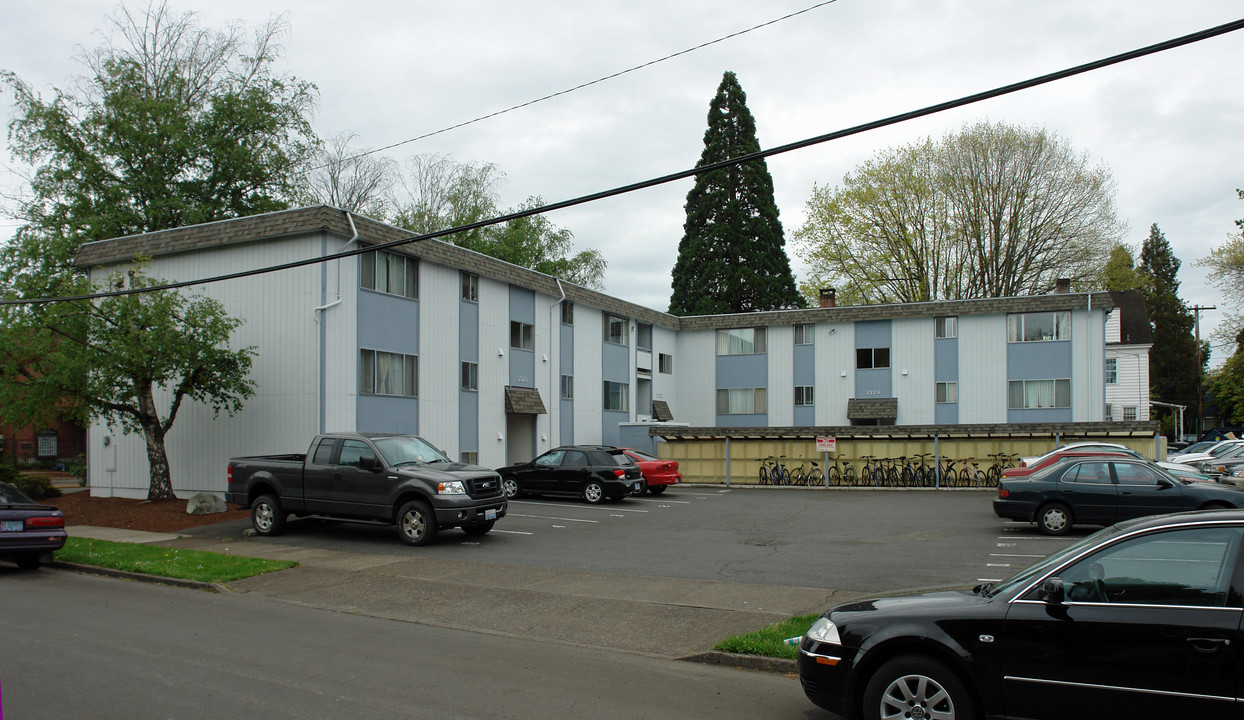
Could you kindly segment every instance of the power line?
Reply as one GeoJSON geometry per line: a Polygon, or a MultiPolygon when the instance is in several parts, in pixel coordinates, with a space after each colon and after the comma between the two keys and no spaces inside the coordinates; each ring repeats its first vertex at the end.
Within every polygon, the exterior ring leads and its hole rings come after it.
{"type": "MultiPolygon", "coordinates": [[[[666,61],[783,21],[834,3],[839,0],[825,0],[814,5],[733,33],[694,46],[581,84],[522,103],[405,140],[378,148],[362,152],[335,162],[342,163],[395,148],[457,129],[574,92],[666,61]]],[[[310,168],[307,172],[324,168],[337,163],[328,163],[310,168]]]]}
{"type": "Polygon", "coordinates": [[[1244,28],[1244,18],[1201,31],[1066,69],[912,111],[765,150],[575,198],[446,229],[340,253],[191,281],[183,281],[142,288],[135,288],[75,296],[0,301],[0,305],[29,305],[93,299],[207,284],[296,268],[349,257],[476,229],[592,202],[796,150],[866,132],[1010,94],[1131,60],[1198,42],[1244,28]]]}

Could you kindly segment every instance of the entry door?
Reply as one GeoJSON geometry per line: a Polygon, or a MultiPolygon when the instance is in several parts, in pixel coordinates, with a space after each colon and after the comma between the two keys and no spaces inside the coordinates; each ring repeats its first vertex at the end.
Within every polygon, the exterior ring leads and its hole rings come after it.
{"type": "Polygon", "coordinates": [[[506,449],[507,465],[521,464],[532,460],[535,455],[536,444],[535,442],[536,416],[525,414],[508,414],[507,418],[506,449]]]}

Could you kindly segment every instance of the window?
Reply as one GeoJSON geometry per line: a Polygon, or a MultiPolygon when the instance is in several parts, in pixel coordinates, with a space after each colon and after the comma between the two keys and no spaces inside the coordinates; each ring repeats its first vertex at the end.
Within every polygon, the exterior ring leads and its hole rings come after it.
{"type": "Polygon", "coordinates": [[[1070,340],[1070,314],[1067,310],[1056,312],[1044,312],[1013,314],[1007,316],[1009,342],[1030,342],[1070,340]]]}
{"type": "Polygon", "coordinates": [[[794,345],[812,345],[814,341],[814,325],[808,324],[794,325],[794,345]]]}
{"type": "Polygon", "coordinates": [[[397,254],[378,251],[361,255],[361,284],[363,288],[411,298],[418,298],[418,260],[397,254]]]}
{"type": "Polygon", "coordinates": [[[957,381],[936,382],[936,403],[957,403],[958,399],[957,394],[957,381]]]}
{"type": "Polygon", "coordinates": [[[472,362],[461,362],[461,387],[463,390],[478,391],[478,363],[472,362]]]}
{"type": "Polygon", "coordinates": [[[562,301],[561,312],[561,323],[569,325],[573,325],[574,309],[574,303],[568,300],[562,301]]]}
{"type": "Polygon", "coordinates": [[[652,336],[653,328],[651,324],[643,323],[637,324],[637,349],[652,350],[652,336]]]}
{"type": "Polygon", "coordinates": [[[814,406],[814,390],[813,386],[797,386],[794,388],[795,396],[794,406],[814,406]]]}
{"type": "Polygon", "coordinates": [[[360,393],[367,394],[417,397],[417,356],[363,349],[361,353],[360,368],[360,393]]]}
{"type": "Polygon", "coordinates": [[[331,463],[331,457],[336,445],[336,440],[329,438],[321,439],[313,456],[313,464],[320,465],[326,465],[331,463]]]}
{"type": "Polygon", "coordinates": [[[1123,411],[1123,421],[1128,422],[1137,420],[1138,410],[1137,406],[1124,406],[1123,411]]]}
{"type": "Polygon", "coordinates": [[[1109,485],[1113,484],[1110,474],[1108,462],[1087,462],[1081,464],[1077,467],[1069,469],[1063,476],[1062,481],[1078,484],[1109,485]]]}
{"type": "Polygon", "coordinates": [[[890,348],[862,348],[856,350],[857,356],[857,369],[890,368],[890,348]]]}
{"type": "Polygon", "coordinates": [[[953,316],[939,317],[935,318],[935,338],[957,338],[957,317],[953,316]]]}
{"type": "Polygon", "coordinates": [[[365,456],[375,457],[375,453],[367,443],[356,440],[344,440],[343,442],[338,464],[344,466],[350,466],[363,468],[361,458],[365,456]]]}
{"type": "Polygon", "coordinates": [[[1223,607],[1228,605],[1230,581],[1241,541],[1242,528],[1234,527],[1180,529],[1149,534],[1116,543],[1059,571],[1068,602],[1091,602],[1124,605],[1149,605],[1223,607]]]}
{"type": "Polygon", "coordinates": [[[1051,380],[1039,380],[1009,381],[1009,409],[1058,408],[1070,408],[1070,379],[1053,379],[1051,380]]]}
{"type": "Polygon", "coordinates": [[[534,350],[534,325],[523,323],[516,321],[511,321],[511,337],[510,344],[512,348],[528,350],[534,350]]]}
{"type": "Polygon", "coordinates": [[[765,353],[765,328],[740,328],[717,330],[717,355],[728,355],[761,354],[765,353]]]}
{"type": "Polygon", "coordinates": [[[609,411],[620,411],[624,412],[629,411],[629,384],[606,381],[604,383],[604,410],[609,411]]]}
{"type": "Polygon", "coordinates": [[[664,374],[672,374],[673,370],[673,360],[672,355],[663,353],[658,353],[658,372],[664,374]]]}
{"type": "Polygon", "coordinates": [[[1107,421],[1113,420],[1113,406],[1110,404],[1106,404],[1104,411],[1104,419],[1107,421]]]}
{"type": "Polygon", "coordinates": [[[478,465],[478,451],[465,451],[460,453],[460,462],[469,465],[478,465]]]}
{"type": "Polygon", "coordinates": [[[478,303],[479,284],[479,276],[475,274],[466,272],[461,272],[461,286],[462,300],[474,303],[478,303]]]}
{"type": "Polygon", "coordinates": [[[573,376],[564,374],[560,376],[560,395],[561,399],[572,400],[574,397],[573,376]]]}
{"type": "Polygon", "coordinates": [[[1107,358],[1105,361],[1105,384],[1117,384],[1117,358],[1107,358]]]}
{"type": "Polygon", "coordinates": [[[751,414],[766,413],[766,388],[741,388],[739,389],[717,389],[717,414],[751,414]]]}
{"type": "Polygon", "coordinates": [[[626,318],[608,314],[605,315],[604,336],[606,342],[622,345],[629,345],[628,322],[626,318]]]}

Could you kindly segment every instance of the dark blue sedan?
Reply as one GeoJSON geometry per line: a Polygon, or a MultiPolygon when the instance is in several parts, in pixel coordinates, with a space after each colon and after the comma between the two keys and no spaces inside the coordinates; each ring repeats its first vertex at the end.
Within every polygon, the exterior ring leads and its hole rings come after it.
{"type": "Polygon", "coordinates": [[[59,509],[38,503],[24,494],[14,485],[0,481],[0,558],[11,558],[21,569],[35,569],[41,564],[52,560],[53,552],[63,547],[67,538],[63,513],[59,509]]]}
{"type": "Polygon", "coordinates": [[[996,514],[1003,518],[1036,523],[1044,534],[1063,535],[1075,524],[1107,525],[1136,517],[1187,510],[1244,507],[1244,492],[1231,486],[1189,482],[1177,478],[1145,460],[1117,457],[1079,459],[1054,466],[1044,471],[1025,477],[1001,479],[993,506],[996,514]]]}

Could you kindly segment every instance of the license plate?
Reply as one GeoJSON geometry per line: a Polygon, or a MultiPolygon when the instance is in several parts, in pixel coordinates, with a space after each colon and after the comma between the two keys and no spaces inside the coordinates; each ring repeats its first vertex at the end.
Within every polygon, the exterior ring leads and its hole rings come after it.
{"type": "Polygon", "coordinates": [[[640,491],[642,486],[641,483],[636,482],[633,486],[634,490],[636,491],[640,491]]]}
{"type": "Polygon", "coordinates": [[[485,520],[495,520],[497,517],[497,509],[486,509],[484,514],[485,520]]]}
{"type": "Polygon", "coordinates": [[[6,521],[0,521],[0,532],[22,532],[24,529],[24,521],[20,520],[8,520],[6,521]]]}

